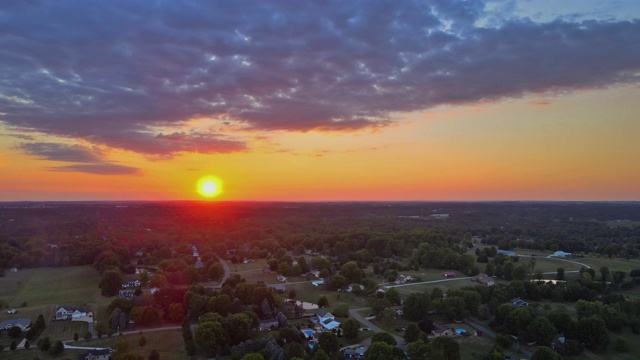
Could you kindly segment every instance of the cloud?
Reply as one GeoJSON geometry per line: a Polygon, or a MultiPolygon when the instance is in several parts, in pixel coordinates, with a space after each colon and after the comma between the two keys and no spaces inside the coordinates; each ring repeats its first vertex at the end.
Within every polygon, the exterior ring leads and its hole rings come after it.
{"type": "Polygon", "coordinates": [[[40,159],[47,160],[70,162],[75,162],[88,163],[100,161],[100,158],[88,148],[80,145],[71,145],[52,143],[36,142],[38,143],[22,143],[15,147],[29,155],[35,156],[40,159]]]}
{"type": "Polygon", "coordinates": [[[22,143],[16,146],[15,148],[35,157],[42,160],[46,160],[76,163],[76,164],[62,166],[50,167],[49,170],[53,171],[76,172],[105,175],[127,175],[138,174],[141,170],[138,168],[116,164],[103,159],[103,155],[100,151],[81,145],[72,145],[56,143],[34,142],[36,143],[22,143]]]}
{"type": "Polygon", "coordinates": [[[531,93],[552,93],[638,82],[640,66],[640,21],[571,21],[570,17],[548,22],[534,22],[526,18],[492,18],[487,28],[477,25],[491,17],[482,1],[443,0],[386,2],[353,1],[315,2],[293,1],[266,2],[202,1],[170,2],[88,1],[76,2],[15,2],[0,9],[0,24],[3,73],[0,77],[0,119],[6,125],[128,150],[152,156],[169,157],[183,152],[224,153],[247,150],[243,141],[220,134],[190,130],[175,133],[165,129],[188,128],[190,119],[208,118],[244,124],[245,129],[299,131],[349,131],[390,125],[401,113],[426,110],[442,104],[466,104],[525,96],[531,93]]]}
{"type": "Polygon", "coordinates": [[[110,163],[99,163],[95,164],[77,164],[64,166],[54,167],[48,169],[52,171],[65,172],[80,172],[92,174],[105,175],[134,175],[140,173],[140,169],[133,167],[110,163]]]}

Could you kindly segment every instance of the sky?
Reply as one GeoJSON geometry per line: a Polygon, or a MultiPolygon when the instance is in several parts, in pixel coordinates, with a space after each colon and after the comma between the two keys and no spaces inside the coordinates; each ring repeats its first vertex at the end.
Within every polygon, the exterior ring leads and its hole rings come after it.
{"type": "Polygon", "coordinates": [[[215,201],[446,201],[525,200],[638,201],[640,192],[640,0],[596,0],[254,1],[34,1],[0,2],[0,201],[169,200],[204,200],[196,190],[198,179],[214,175],[223,185],[215,201]]]}

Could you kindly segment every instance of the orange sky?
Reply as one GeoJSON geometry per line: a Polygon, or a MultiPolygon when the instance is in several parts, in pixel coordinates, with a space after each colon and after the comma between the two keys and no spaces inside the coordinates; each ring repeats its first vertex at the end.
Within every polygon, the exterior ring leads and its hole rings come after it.
{"type": "MultiPolygon", "coordinates": [[[[120,150],[107,150],[106,158],[115,163],[141,168],[140,173],[132,175],[95,175],[83,173],[51,171],[59,162],[34,158],[16,150],[17,139],[4,135],[0,144],[0,200],[150,200],[201,199],[195,188],[198,178],[207,175],[215,175],[224,181],[224,190],[217,200],[301,201],[379,200],[640,200],[640,169],[638,165],[640,124],[640,89],[636,86],[619,86],[607,89],[583,91],[559,95],[535,96],[470,106],[442,107],[426,112],[394,115],[404,120],[385,128],[352,132],[263,132],[235,131],[235,136],[251,139],[248,151],[226,154],[184,154],[171,159],[150,159],[136,153],[120,150]]],[[[40,140],[46,140],[48,135],[36,134],[40,140]]],[[[12,133],[4,127],[0,134],[12,133]]]]}

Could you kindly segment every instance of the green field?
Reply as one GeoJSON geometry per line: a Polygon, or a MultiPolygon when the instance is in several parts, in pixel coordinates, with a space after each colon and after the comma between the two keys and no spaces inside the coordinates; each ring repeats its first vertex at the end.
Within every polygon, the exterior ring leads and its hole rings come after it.
{"type": "Polygon", "coordinates": [[[49,321],[55,314],[56,305],[73,305],[78,306],[87,303],[95,314],[100,314],[113,298],[103,298],[97,286],[100,280],[100,276],[94,268],[90,266],[22,269],[15,273],[10,272],[0,279],[0,298],[8,304],[10,308],[18,309],[18,313],[10,315],[5,312],[0,313],[0,321],[15,318],[27,318],[33,321],[42,313],[48,325],[41,336],[48,336],[54,339],[70,339],[77,331],[81,337],[86,333],[88,327],[87,323],[66,321],[56,322],[49,321]],[[27,303],[25,307],[21,307],[23,303],[27,303]]]}
{"type": "MultiPolygon", "coordinates": [[[[141,355],[146,359],[152,349],[156,350],[161,354],[160,358],[164,360],[177,360],[190,359],[191,357],[187,356],[184,346],[181,330],[167,330],[165,331],[142,332],[147,341],[145,347],[141,347],[137,344],[141,336],[140,334],[126,335],[122,335],[127,339],[129,351],[141,355]]],[[[115,348],[115,342],[118,336],[109,337],[103,337],[100,339],[82,340],[69,345],[84,346],[107,347],[115,348]]]]}

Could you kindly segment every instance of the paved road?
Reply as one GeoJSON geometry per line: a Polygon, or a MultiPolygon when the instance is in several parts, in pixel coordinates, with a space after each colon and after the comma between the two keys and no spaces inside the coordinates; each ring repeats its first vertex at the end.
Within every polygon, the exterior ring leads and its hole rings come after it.
{"type": "Polygon", "coordinates": [[[470,280],[473,278],[471,277],[457,277],[455,278],[449,278],[437,280],[428,281],[420,282],[415,282],[400,284],[389,285],[385,285],[382,287],[392,288],[410,286],[438,283],[445,282],[453,281],[466,280],[470,280]]]}
{"type": "MultiPolygon", "coordinates": [[[[365,318],[359,314],[359,311],[368,310],[370,308],[361,308],[357,309],[349,309],[349,316],[358,321],[365,327],[371,329],[374,333],[387,332],[386,331],[378,327],[365,318]]],[[[396,345],[405,352],[407,351],[407,347],[403,338],[394,334],[389,333],[395,338],[398,345],[396,345]]],[[[371,344],[371,338],[369,338],[365,340],[360,344],[367,346],[371,344]]]]}
{"type": "Polygon", "coordinates": [[[230,269],[226,261],[216,255],[217,259],[222,266],[224,271],[223,277],[217,286],[213,286],[213,288],[222,288],[222,284],[230,277],[230,269]]]}

